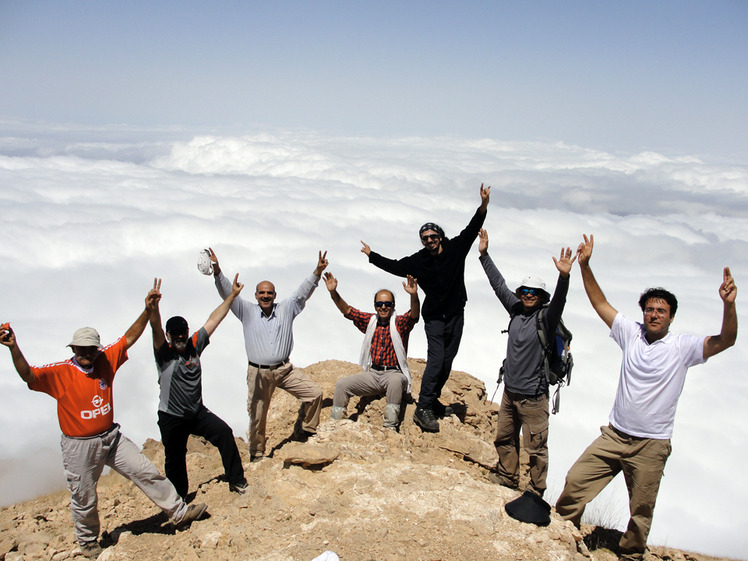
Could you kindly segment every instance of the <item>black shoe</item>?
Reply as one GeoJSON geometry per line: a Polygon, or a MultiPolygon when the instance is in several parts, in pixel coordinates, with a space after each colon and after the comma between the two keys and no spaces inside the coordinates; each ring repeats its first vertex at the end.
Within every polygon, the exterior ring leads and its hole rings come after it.
{"type": "Polygon", "coordinates": [[[245,478],[241,481],[233,483],[229,483],[229,488],[230,492],[233,492],[239,494],[245,494],[248,488],[248,484],[245,478]]]}
{"type": "Polygon", "coordinates": [[[454,409],[449,405],[444,405],[438,400],[433,403],[432,407],[434,414],[437,418],[442,418],[450,416],[454,414],[454,409]]]}
{"type": "Polygon", "coordinates": [[[414,422],[425,432],[439,432],[439,424],[432,409],[428,409],[417,407],[413,417],[414,422]]]}

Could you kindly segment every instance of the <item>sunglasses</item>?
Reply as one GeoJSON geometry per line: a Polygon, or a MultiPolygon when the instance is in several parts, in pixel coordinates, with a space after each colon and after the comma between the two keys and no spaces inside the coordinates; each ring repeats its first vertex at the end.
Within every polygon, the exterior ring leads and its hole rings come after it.
{"type": "Polygon", "coordinates": [[[427,235],[421,236],[421,241],[426,242],[434,240],[439,240],[440,236],[437,234],[430,234],[432,235],[427,235]]]}
{"type": "Polygon", "coordinates": [[[394,303],[390,301],[376,301],[374,305],[375,305],[376,308],[385,307],[385,308],[389,308],[393,307],[394,303]]]}
{"type": "Polygon", "coordinates": [[[521,295],[530,296],[537,296],[539,292],[535,289],[531,288],[524,288],[522,289],[521,290],[521,295]]]}

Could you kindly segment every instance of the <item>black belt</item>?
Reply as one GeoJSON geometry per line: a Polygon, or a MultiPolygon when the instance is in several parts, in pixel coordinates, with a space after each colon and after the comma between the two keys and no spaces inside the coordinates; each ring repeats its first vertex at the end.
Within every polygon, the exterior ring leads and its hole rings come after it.
{"type": "Polygon", "coordinates": [[[399,366],[388,366],[372,364],[370,367],[371,369],[379,371],[398,370],[400,370],[399,366]]]}
{"type": "Polygon", "coordinates": [[[277,363],[267,365],[261,364],[257,364],[251,361],[247,361],[249,365],[258,369],[274,369],[282,366],[289,363],[288,359],[283,360],[277,363]]]}

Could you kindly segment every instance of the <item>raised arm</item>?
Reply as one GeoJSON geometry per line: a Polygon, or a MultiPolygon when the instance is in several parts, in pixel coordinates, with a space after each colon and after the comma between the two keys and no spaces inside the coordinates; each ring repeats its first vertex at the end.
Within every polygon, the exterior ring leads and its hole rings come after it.
{"type": "Polygon", "coordinates": [[[578,247],[577,251],[584,287],[590,302],[599,316],[606,324],[610,329],[618,312],[610,305],[595,278],[589,264],[594,244],[594,236],[583,235],[584,240],[578,247]]]}
{"type": "Polygon", "coordinates": [[[334,303],[344,316],[347,316],[350,310],[350,306],[342,298],[337,291],[338,281],[330,272],[324,273],[324,280],[331,297],[334,303]]]}
{"type": "Polygon", "coordinates": [[[491,187],[489,186],[485,188],[484,187],[483,183],[481,183],[480,190],[481,206],[480,204],[479,211],[483,214],[487,213],[487,209],[490,199],[490,191],[491,187]]]}
{"type": "Polygon", "coordinates": [[[737,293],[737,289],[732,278],[729,267],[725,267],[723,273],[723,281],[719,288],[719,293],[724,305],[721,331],[719,335],[709,336],[705,339],[703,355],[705,360],[706,359],[734,345],[736,340],[738,327],[735,301],[737,293]]]}
{"type": "Polygon", "coordinates": [[[213,250],[209,246],[208,251],[209,257],[212,263],[214,277],[219,277],[217,276],[221,273],[221,269],[218,260],[217,256],[213,250]]]}
{"type": "Polygon", "coordinates": [[[234,301],[238,296],[244,287],[244,285],[238,281],[238,272],[235,276],[232,286],[232,290],[224,300],[211,314],[203,327],[210,337],[212,334],[228,313],[234,301]]]}
{"type": "Polygon", "coordinates": [[[152,332],[153,345],[154,349],[158,350],[162,347],[166,340],[160,313],[160,300],[156,302],[151,311],[149,319],[152,332]]]}
{"type": "Polygon", "coordinates": [[[15,369],[23,380],[29,385],[34,379],[31,368],[18,346],[15,335],[9,324],[7,323],[0,326],[0,343],[9,348],[15,369]]]}
{"type": "Polygon", "coordinates": [[[160,287],[162,279],[154,278],[154,283],[153,287],[149,292],[145,300],[145,308],[138,318],[129,329],[125,333],[126,344],[128,349],[137,341],[142,334],[150,320],[151,314],[156,304],[161,299],[160,287]]]}
{"type": "Polygon", "coordinates": [[[418,321],[420,317],[420,302],[418,294],[418,290],[417,279],[408,274],[407,279],[408,280],[403,282],[403,286],[405,290],[410,296],[411,307],[410,308],[410,316],[414,323],[418,321]]]}

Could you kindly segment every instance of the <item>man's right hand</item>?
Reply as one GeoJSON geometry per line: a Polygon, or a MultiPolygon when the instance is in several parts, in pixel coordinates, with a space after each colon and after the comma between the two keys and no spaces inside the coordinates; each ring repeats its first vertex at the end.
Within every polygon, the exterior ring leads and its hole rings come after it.
{"type": "Polygon", "coordinates": [[[218,260],[218,259],[214,251],[209,246],[208,250],[209,254],[209,257],[213,265],[213,268],[214,276],[218,276],[220,274],[221,270],[218,260]]]}
{"type": "Polygon", "coordinates": [[[488,247],[489,243],[487,231],[482,228],[479,231],[479,244],[478,248],[481,256],[487,255],[488,247]]]}
{"type": "Polygon", "coordinates": [[[338,283],[337,279],[329,271],[324,274],[324,280],[327,288],[330,292],[334,292],[337,289],[338,283]]]}
{"type": "Polygon", "coordinates": [[[0,326],[0,343],[9,348],[15,346],[15,335],[8,322],[0,326]]]}

